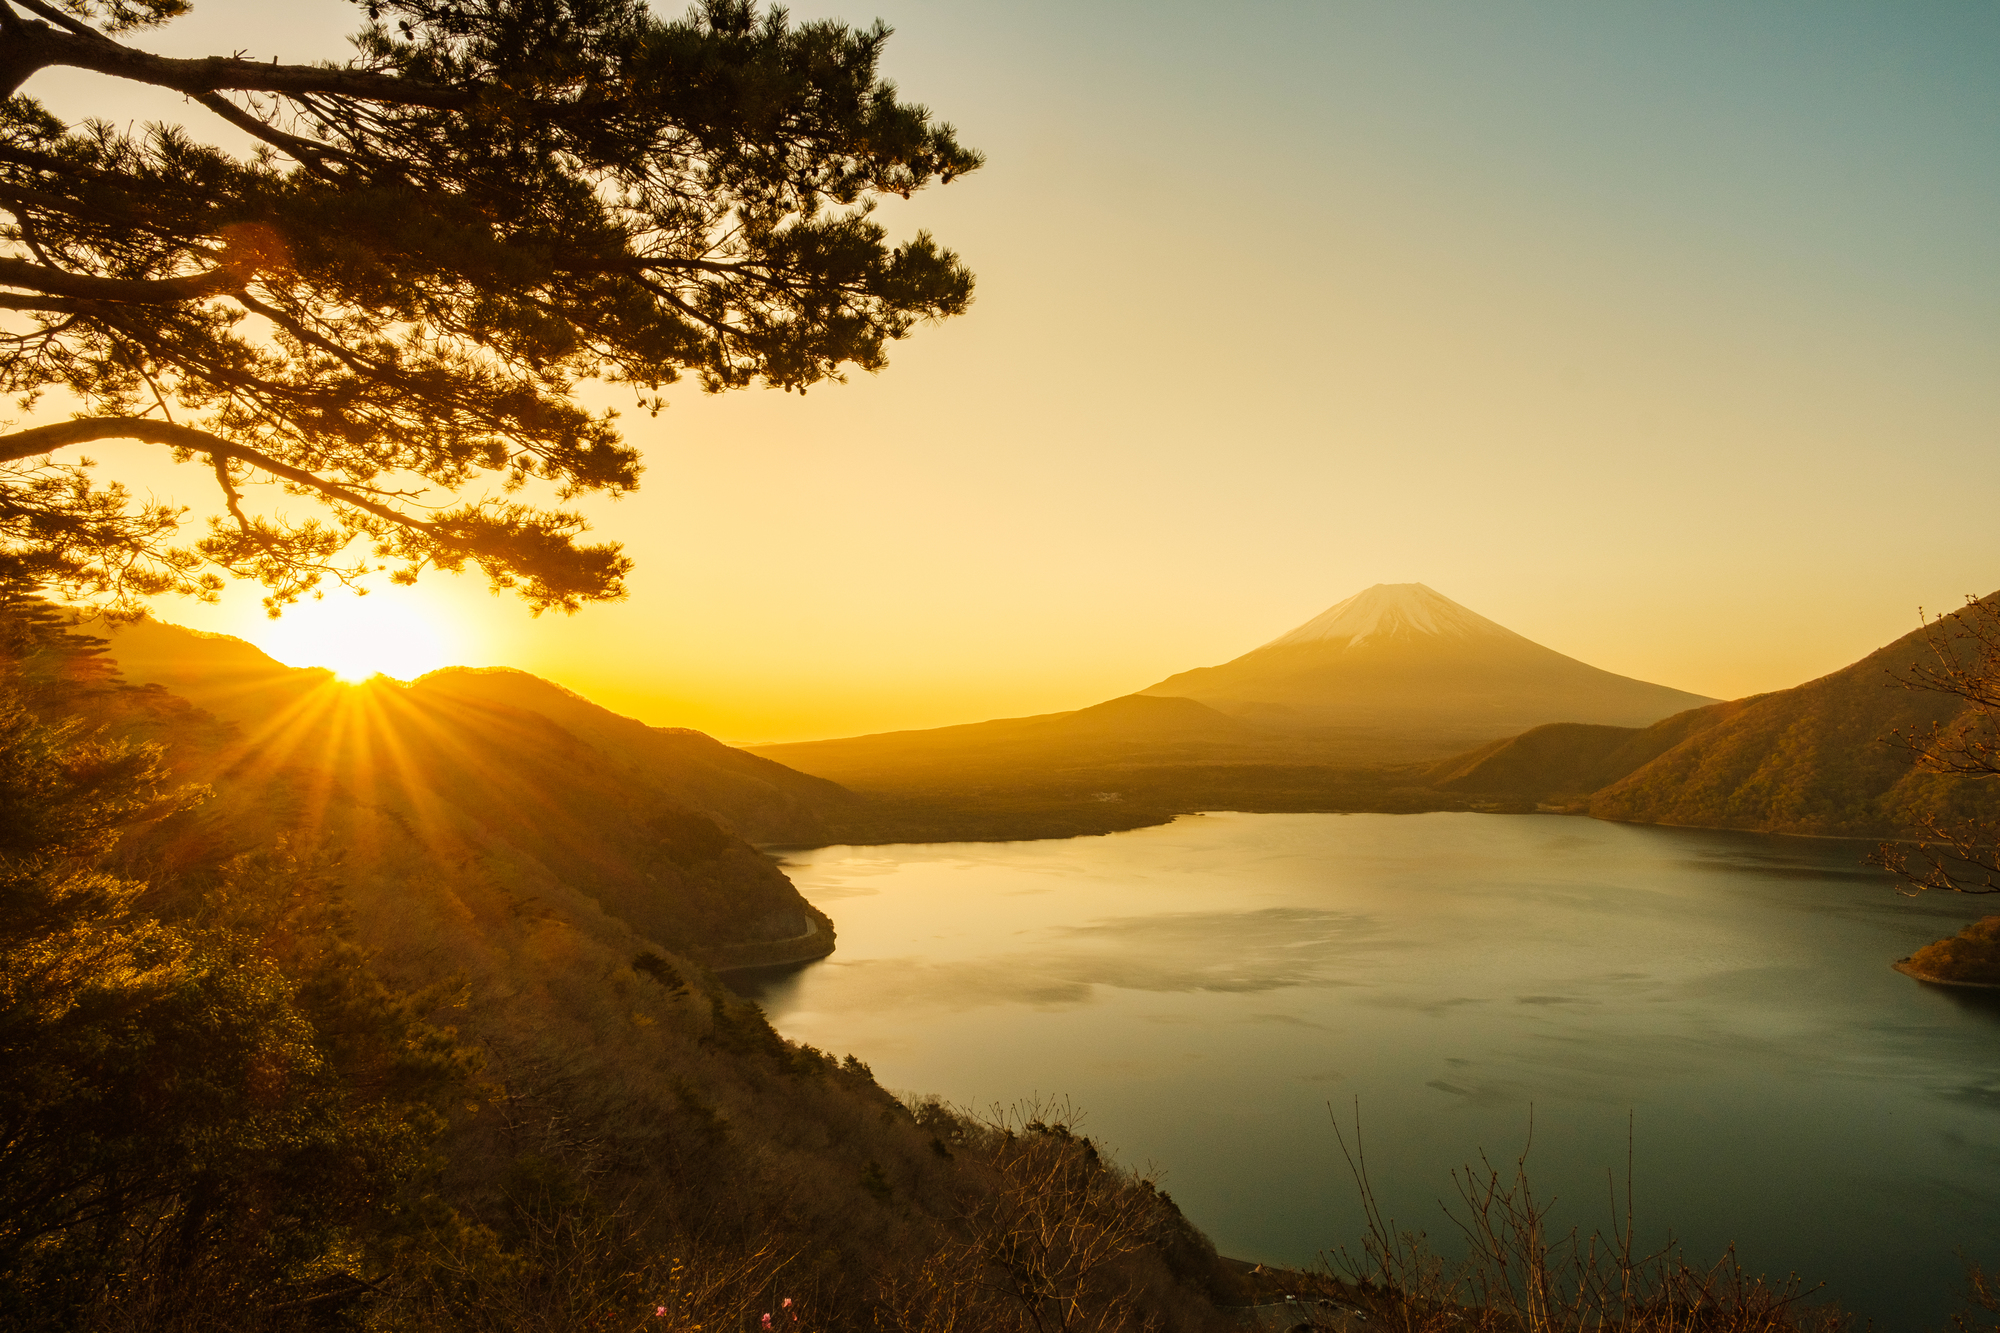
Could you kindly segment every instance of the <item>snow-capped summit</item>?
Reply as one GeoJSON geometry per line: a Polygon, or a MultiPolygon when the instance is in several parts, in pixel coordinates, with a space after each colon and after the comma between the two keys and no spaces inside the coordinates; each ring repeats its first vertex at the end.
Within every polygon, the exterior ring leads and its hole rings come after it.
{"type": "Polygon", "coordinates": [[[1465,639],[1493,636],[1520,638],[1511,631],[1451,601],[1421,583],[1377,584],[1344,600],[1262,647],[1273,648],[1342,640],[1354,647],[1376,637],[1432,636],[1465,639]]]}

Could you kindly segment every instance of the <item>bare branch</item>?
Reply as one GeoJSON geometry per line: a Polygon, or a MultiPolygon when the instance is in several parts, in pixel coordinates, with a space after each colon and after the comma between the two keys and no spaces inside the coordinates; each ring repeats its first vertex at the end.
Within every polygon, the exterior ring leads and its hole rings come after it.
{"type": "Polygon", "coordinates": [[[50,22],[70,31],[88,37],[95,37],[100,35],[92,28],[56,7],[43,3],[39,0],[12,0],[22,7],[50,22]]]}
{"type": "Polygon", "coordinates": [[[295,158],[316,175],[329,178],[332,174],[327,166],[328,159],[349,157],[343,150],[321,145],[276,129],[264,121],[244,111],[217,93],[203,93],[192,99],[229,123],[295,158]]]}

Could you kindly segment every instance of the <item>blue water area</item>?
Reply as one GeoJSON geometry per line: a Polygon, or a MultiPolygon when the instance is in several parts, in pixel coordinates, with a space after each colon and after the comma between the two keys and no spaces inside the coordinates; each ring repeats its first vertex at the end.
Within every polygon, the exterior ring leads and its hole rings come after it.
{"type": "Polygon", "coordinates": [[[1364,1222],[1328,1109],[1351,1127],[1357,1104],[1373,1189],[1395,1221],[1453,1248],[1451,1171],[1486,1155],[1509,1173],[1533,1126],[1527,1173],[1563,1226],[1609,1227],[1629,1162],[1641,1241],[1676,1237],[1693,1259],[1716,1260],[1731,1243],[1750,1272],[1801,1278],[1885,1330],[1941,1327],[1963,1284],[1961,1256],[2000,1264],[2000,1004],[1904,978],[1888,964],[2000,904],[1955,896],[1899,897],[1855,843],[1630,826],[1562,816],[1211,814],[1112,836],[1045,842],[838,847],[788,855],[787,873],[838,924],[838,951],[800,970],[737,978],[785,1035],[867,1060],[884,1086],[976,1108],[1066,1097],[1128,1166],[1149,1168],[1226,1255],[1297,1264],[1360,1241],[1364,1222]]]}

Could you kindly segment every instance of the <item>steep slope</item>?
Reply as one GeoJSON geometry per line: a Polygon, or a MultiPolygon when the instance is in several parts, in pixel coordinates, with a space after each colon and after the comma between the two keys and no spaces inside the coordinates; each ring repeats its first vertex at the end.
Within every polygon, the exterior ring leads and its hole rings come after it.
{"type": "MultiPolygon", "coordinates": [[[[601,750],[539,711],[467,691],[378,680],[346,686],[324,671],[288,669],[238,640],[144,622],[111,633],[111,653],[129,680],[195,700],[224,721],[207,744],[177,747],[188,777],[214,786],[217,796],[181,835],[176,858],[253,852],[285,840],[340,854],[347,875],[398,897],[419,882],[456,892],[476,880],[531,913],[552,901],[584,901],[638,936],[716,964],[825,953],[834,944],[830,924],[804,902],[776,867],[731,829],[738,820],[759,832],[783,826],[782,769],[769,762],[738,754],[742,770],[779,773],[779,782],[747,783],[708,738],[666,737],[654,754],[643,736],[628,741],[630,753],[601,750]]],[[[793,774],[796,790],[845,797],[832,784],[793,774]]],[[[523,682],[515,690],[523,699],[565,700],[554,686],[537,693],[523,682]]],[[[605,712],[593,729],[616,734],[620,720],[605,712]]],[[[569,715],[586,718],[592,706],[576,701],[569,715]]]]}
{"type": "Polygon", "coordinates": [[[1147,688],[1142,694],[1187,697],[1274,728],[1321,731],[1396,742],[1408,754],[1441,752],[1555,721],[1642,728],[1665,716],[1713,702],[1698,695],[1615,675],[1549,650],[1466,609],[1421,584],[1375,585],[1246,655],[1219,666],[1183,672],[1147,688]]]}
{"type": "Polygon", "coordinates": [[[721,965],[746,955],[757,961],[786,941],[785,953],[822,954],[832,947],[831,929],[765,856],[697,811],[679,805],[605,760],[605,756],[537,713],[435,697],[381,679],[363,686],[329,685],[254,732],[232,727],[226,743],[188,754],[188,777],[211,785],[217,794],[181,831],[173,857],[248,854],[285,842],[339,858],[344,879],[395,902],[436,895],[495,898],[520,915],[604,915],[638,938],[721,965]]]}
{"type": "Polygon", "coordinates": [[[867,817],[863,801],[834,782],[797,771],[778,762],[726,745],[693,729],[653,726],[619,715],[551,682],[510,668],[452,668],[431,673],[412,683],[413,694],[531,711],[547,717],[677,802],[701,811],[751,842],[814,843],[844,836],[867,817]]]}
{"type": "MultiPolygon", "coordinates": [[[[428,702],[468,720],[480,707],[490,710],[495,726],[516,726],[514,714],[531,713],[551,722],[598,753],[601,765],[632,789],[647,791],[657,800],[703,814],[747,841],[793,843],[824,841],[848,833],[862,814],[862,802],[832,782],[798,773],[688,729],[652,727],[602,708],[548,681],[514,670],[453,668],[429,674],[402,690],[407,700],[428,702]]],[[[330,671],[288,668],[241,640],[150,621],[103,630],[128,681],[158,684],[253,733],[276,726],[340,688],[330,671]]]]}
{"type": "Polygon", "coordinates": [[[1591,796],[1588,812],[1605,819],[1830,836],[1882,837],[1898,835],[1921,813],[1991,818],[2000,807],[2000,794],[1990,785],[1915,772],[1909,752],[1889,739],[1892,732],[1921,733],[1957,717],[1963,705],[1952,697],[1903,689],[1898,682],[1927,651],[1927,632],[1919,630],[1838,671],[1800,686],[1733,704],[1650,761],[1591,796]]]}

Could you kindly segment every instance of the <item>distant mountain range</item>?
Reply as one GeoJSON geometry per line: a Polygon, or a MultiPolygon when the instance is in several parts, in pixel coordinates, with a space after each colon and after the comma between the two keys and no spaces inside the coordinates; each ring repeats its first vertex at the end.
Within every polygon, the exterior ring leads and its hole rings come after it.
{"type": "Polygon", "coordinates": [[[806,771],[838,770],[851,776],[953,772],[971,763],[996,769],[1026,767],[1047,770],[1114,755],[1122,762],[1215,757],[1255,746],[1267,738],[1264,730],[1190,699],[1129,695],[1075,711],[919,730],[885,733],[823,741],[750,746],[754,752],[806,771]]]}
{"type": "MultiPolygon", "coordinates": [[[[1060,837],[1138,827],[1194,810],[1294,811],[1557,810],[1625,821],[1838,836],[1897,836],[1919,814],[2000,816],[2000,796],[1981,784],[1916,773],[1889,733],[1923,731],[1958,714],[1957,700],[1897,688],[1897,679],[1926,649],[1921,630],[1840,671],[1793,689],[1726,703],[1615,675],[1542,648],[1418,584],[1376,585],[1243,657],[1077,711],[916,731],[737,749],[689,729],[645,726],[525,672],[451,668],[403,685],[361,687],[378,702],[340,724],[328,709],[330,673],[286,668],[243,642],[148,622],[110,632],[127,679],[160,684],[239,728],[231,772],[283,771],[311,732],[363,806],[411,800],[410,780],[473,813],[493,837],[523,850],[502,803],[476,795],[482,770],[528,783],[569,833],[526,850],[545,873],[583,884],[611,910],[665,930],[649,900],[649,843],[599,829],[605,818],[640,819],[640,810],[678,810],[712,824],[733,846],[1060,837]],[[360,763],[372,727],[376,748],[425,757],[421,765],[360,763]]],[[[739,907],[768,902],[756,927],[716,899],[701,930],[673,942],[689,950],[747,942],[781,928],[778,887],[742,864],[739,907]]]]}
{"type": "Polygon", "coordinates": [[[1141,691],[1145,695],[1189,698],[1265,727],[1361,738],[1409,750],[1497,737],[1550,721],[1642,727],[1674,713],[1715,702],[1704,696],[1615,675],[1540,646],[1418,583],[1373,585],[1278,638],[1223,665],[1179,673],[1141,691]]]}
{"type": "Polygon", "coordinates": [[[1330,800],[1369,809],[1405,809],[1420,779],[1398,767],[1434,760],[1466,746],[1553,721],[1641,725],[1714,700],[1605,672],[1535,644],[1417,583],[1372,586],[1281,637],[1224,665],[1181,673],[1137,693],[1073,712],[834,740],[753,747],[755,752],[876,796],[972,804],[1005,793],[1097,790],[1099,798],[1125,801],[1144,788],[1144,806],[1208,800],[1210,808],[1320,808],[1330,800]],[[1357,785],[1355,769],[1374,771],[1357,785]]]}
{"type": "Polygon", "coordinates": [[[1471,799],[1434,789],[1424,775],[1443,756],[1550,721],[1644,724],[1713,700],[1608,673],[1534,644],[1417,583],[1368,588],[1280,638],[1222,666],[1182,673],[1140,692],[1071,712],[822,741],[750,747],[758,754],[840,783],[873,801],[882,822],[921,840],[1063,836],[1135,827],[1201,809],[1286,811],[1464,809],[1471,799]]]}

